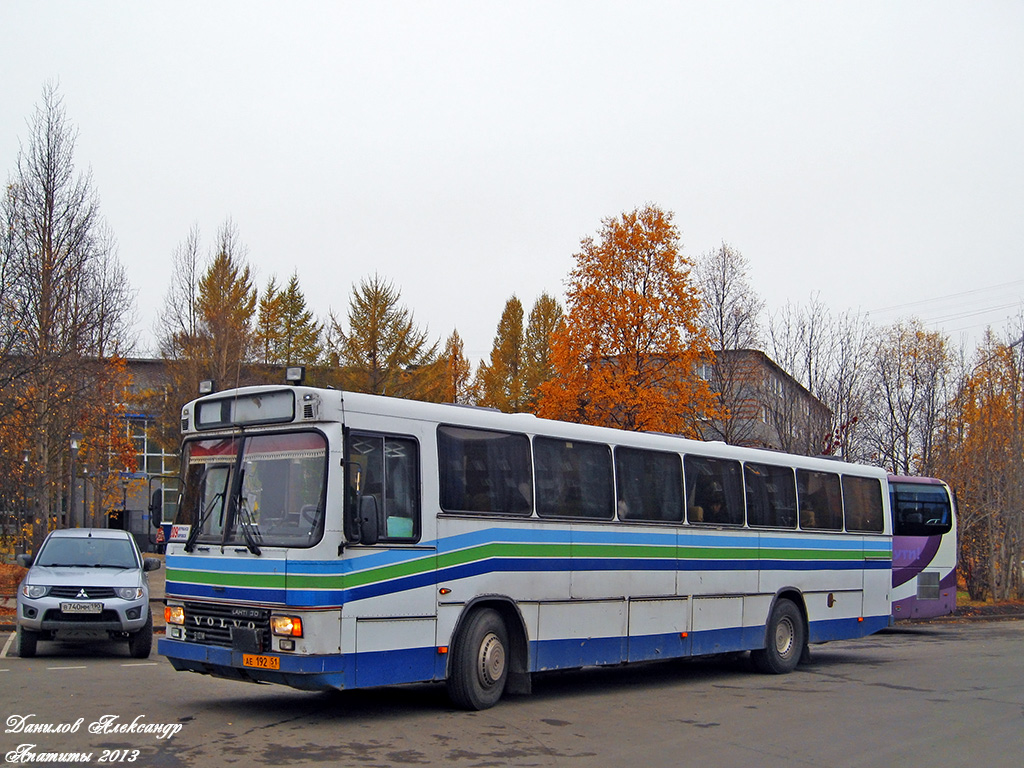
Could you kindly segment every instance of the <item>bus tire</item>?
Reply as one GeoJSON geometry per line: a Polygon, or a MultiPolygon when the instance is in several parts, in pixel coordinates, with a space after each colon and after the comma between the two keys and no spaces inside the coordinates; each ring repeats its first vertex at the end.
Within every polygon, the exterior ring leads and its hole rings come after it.
{"type": "Polygon", "coordinates": [[[508,678],[509,662],[509,645],[507,628],[500,615],[494,610],[489,608],[475,611],[466,619],[456,638],[447,685],[449,696],[458,707],[469,710],[481,710],[494,706],[502,696],[508,678]]]}
{"type": "Polygon", "coordinates": [[[751,651],[751,657],[756,668],[762,672],[772,674],[784,674],[793,671],[799,663],[806,643],[805,629],[802,615],[798,607],[789,599],[778,599],[771,612],[766,630],[766,648],[751,651]]]}

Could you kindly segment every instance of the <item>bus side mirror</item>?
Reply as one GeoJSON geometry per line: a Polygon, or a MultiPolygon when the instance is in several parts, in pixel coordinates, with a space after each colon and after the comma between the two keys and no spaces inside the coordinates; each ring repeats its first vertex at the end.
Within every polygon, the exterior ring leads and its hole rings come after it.
{"type": "Polygon", "coordinates": [[[379,518],[376,498],[373,496],[368,496],[360,499],[359,509],[360,527],[360,534],[359,539],[360,543],[367,545],[373,545],[378,542],[379,534],[379,518]]]}
{"type": "Polygon", "coordinates": [[[152,493],[149,507],[150,521],[154,528],[159,528],[162,522],[163,510],[163,488],[157,488],[152,493]]]}

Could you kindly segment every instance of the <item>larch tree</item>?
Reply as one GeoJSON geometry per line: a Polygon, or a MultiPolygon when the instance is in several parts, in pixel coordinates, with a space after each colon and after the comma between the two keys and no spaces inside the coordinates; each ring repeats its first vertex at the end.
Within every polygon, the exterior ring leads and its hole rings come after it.
{"type": "Polygon", "coordinates": [[[473,404],[475,399],[474,395],[471,364],[465,354],[463,342],[456,329],[448,338],[441,358],[445,365],[444,389],[441,398],[442,402],[466,405],[473,404]]]}
{"type": "Polygon", "coordinates": [[[444,383],[443,360],[439,363],[436,344],[429,344],[427,331],[418,327],[410,310],[400,303],[400,291],[389,282],[377,274],[354,287],[349,304],[347,333],[337,318],[331,313],[328,332],[329,345],[328,356],[329,364],[335,368],[335,378],[342,388],[354,391],[433,401],[441,399],[444,383]]]}
{"type": "Polygon", "coordinates": [[[293,273],[282,293],[281,345],[279,355],[279,361],[281,365],[313,364],[320,360],[323,351],[322,340],[322,324],[316,320],[314,313],[308,309],[305,297],[300,287],[297,273],[293,273]]]}
{"type": "Polygon", "coordinates": [[[229,218],[219,229],[214,247],[207,258],[203,259],[199,229],[193,225],[184,241],[173,252],[173,268],[158,328],[158,348],[166,367],[167,386],[144,394],[144,400],[152,413],[158,414],[152,436],[168,451],[179,442],[180,407],[198,395],[198,385],[203,380],[212,379],[219,388],[258,383],[247,365],[255,354],[255,319],[257,294],[246,259],[246,250],[240,242],[236,228],[229,218]]]}
{"type": "Polygon", "coordinates": [[[619,428],[696,435],[699,421],[720,416],[722,410],[706,382],[697,375],[698,364],[713,357],[706,330],[699,325],[700,296],[690,277],[691,263],[680,254],[679,235],[670,214],[650,205],[603,221],[598,239],[584,238],[569,280],[565,321],[552,335],[553,377],[539,387],[538,415],[619,428]]]}
{"type": "Polygon", "coordinates": [[[564,313],[561,304],[553,297],[545,292],[536,301],[529,315],[525,333],[523,357],[523,383],[526,396],[526,409],[532,412],[536,411],[540,385],[553,377],[554,370],[551,358],[551,337],[562,322],[564,313]]]}
{"type": "Polygon", "coordinates": [[[271,277],[260,299],[255,331],[255,346],[257,353],[257,361],[267,365],[279,365],[314,364],[320,361],[322,353],[322,326],[307,307],[305,297],[300,287],[297,274],[293,273],[286,287],[282,289],[277,286],[276,278],[271,277]]]}
{"type": "Polygon", "coordinates": [[[519,299],[513,295],[506,303],[500,319],[488,362],[481,363],[477,374],[480,405],[495,408],[504,412],[518,412],[522,410],[527,398],[523,378],[524,369],[523,360],[524,347],[523,308],[519,299]]]}
{"type": "Polygon", "coordinates": [[[279,360],[279,337],[283,311],[283,297],[275,276],[271,276],[263,292],[259,298],[254,333],[255,361],[265,365],[277,364],[279,360]]]}
{"type": "Polygon", "coordinates": [[[200,326],[200,339],[201,353],[208,366],[209,375],[222,387],[235,386],[245,382],[244,364],[250,359],[254,339],[253,323],[257,300],[257,292],[253,286],[251,273],[246,261],[246,250],[240,242],[236,227],[229,219],[219,230],[213,258],[199,282],[196,300],[200,326]]]}

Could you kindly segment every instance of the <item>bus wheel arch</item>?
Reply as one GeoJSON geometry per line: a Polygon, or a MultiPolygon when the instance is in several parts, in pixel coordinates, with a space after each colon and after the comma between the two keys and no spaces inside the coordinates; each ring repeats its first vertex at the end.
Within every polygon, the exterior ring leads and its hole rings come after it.
{"type": "Polygon", "coordinates": [[[781,591],[776,597],[771,607],[766,623],[764,648],[751,651],[751,658],[757,670],[771,674],[783,674],[793,671],[800,662],[807,659],[808,631],[807,613],[802,597],[798,591],[781,591]]]}
{"type": "Polygon", "coordinates": [[[530,693],[531,677],[529,673],[528,644],[525,625],[517,608],[511,601],[499,598],[481,598],[468,605],[463,611],[454,631],[447,672],[447,685],[450,696],[456,705],[466,709],[484,709],[494,705],[504,692],[526,694],[530,693]]]}

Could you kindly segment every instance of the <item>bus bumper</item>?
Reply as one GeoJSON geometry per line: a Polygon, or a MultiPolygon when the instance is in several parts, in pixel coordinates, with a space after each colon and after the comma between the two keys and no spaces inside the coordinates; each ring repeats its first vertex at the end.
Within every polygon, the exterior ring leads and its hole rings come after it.
{"type": "Polygon", "coordinates": [[[296,656],[284,654],[258,654],[276,660],[278,669],[259,668],[246,665],[243,660],[244,654],[240,651],[218,646],[210,646],[164,638],[158,640],[158,652],[166,657],[177,671],[190,671],[222,678],[259,683],[274,683],[287,685],[301,690],[318,691],[347,689],[346,680],[352,680],[354,670],[350,669],[350,657],[346,655],[296,656]]]}

